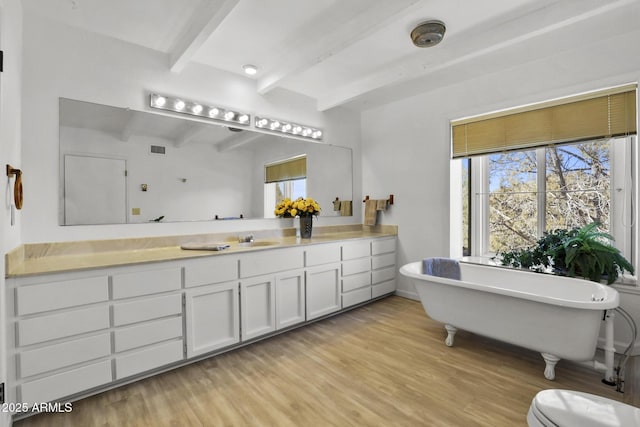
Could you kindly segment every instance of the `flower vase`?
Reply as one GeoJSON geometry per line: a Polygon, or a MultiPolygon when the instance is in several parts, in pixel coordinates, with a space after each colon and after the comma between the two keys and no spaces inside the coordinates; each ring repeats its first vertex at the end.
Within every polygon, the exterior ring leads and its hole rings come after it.
{"type": "Polygon", "coordinates": [[[313,217],[311,216],[307,216],[305,217],[300,217],[300,237],[303,238],[311,238],[312,236],[312,223],[313,217]]]}

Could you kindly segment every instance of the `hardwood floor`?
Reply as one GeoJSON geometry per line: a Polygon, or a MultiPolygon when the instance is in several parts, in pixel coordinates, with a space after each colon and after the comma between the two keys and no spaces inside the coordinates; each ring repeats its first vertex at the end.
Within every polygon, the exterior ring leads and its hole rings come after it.
{"type": "MultiPolygon", "coordinates": [[[[426,316],[420,303],[394,296],[261,342],[73,403],[73,411],[65,414],[41,414],[13,423],[17,427],[38,426],[354,426],[526,426],[526,414],[533,396],[544,388],[564,388],[588,392],[636,404],[637,382],[629,381],[626,393],[617,393],[614,387],[602,385],[599,373],[565,361],[558,363],[555,381],[548,381],[543,377],[544,363],[539,354],[461,331],[457,334],[455,346],[450,348],[444,345],[445,332],[443,327],[426,316]]],[[[632,376],[634,361],[627,368],[627,377],[632,376]]]]}

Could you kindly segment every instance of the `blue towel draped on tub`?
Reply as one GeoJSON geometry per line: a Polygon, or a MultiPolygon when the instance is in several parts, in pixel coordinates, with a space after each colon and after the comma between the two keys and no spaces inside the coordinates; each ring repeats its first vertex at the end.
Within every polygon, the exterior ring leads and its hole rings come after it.
{"type": "Polygon", "coordinates": [[[423,273],[434,276],[458,280],[461,280],[461,273],[458,261],[454,259],[433,257],[434,258],[427,258],[423,260],[423,273]]]}

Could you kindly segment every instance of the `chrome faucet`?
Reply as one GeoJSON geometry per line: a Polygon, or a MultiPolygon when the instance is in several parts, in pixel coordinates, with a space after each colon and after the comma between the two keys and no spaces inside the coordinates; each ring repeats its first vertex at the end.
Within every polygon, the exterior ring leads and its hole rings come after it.
{"type": "Polygon", "coordinates": [[[249,243],[254,241],[254,237],[253,234],[250,234],[246,235],[240,235],[238,241],[241,243],[249,243]]]}

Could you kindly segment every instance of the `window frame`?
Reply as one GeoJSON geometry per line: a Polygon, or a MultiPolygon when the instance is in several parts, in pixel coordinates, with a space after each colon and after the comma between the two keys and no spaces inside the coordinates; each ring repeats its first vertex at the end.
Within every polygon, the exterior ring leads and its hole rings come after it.
{"type": "MultiPolygon", "coordinates": [[[[637,244],[638,240],[638,181],[638,159],[637,136],[631,135],[626,137],[611,138],[614,142],[610,147],[611,176],[610,217],[610,234],[614,237],[615,245],[636,269],[638,262],[637,244]]],[[[470,187],[471,201],[468,218],[471,228],[471,253],[468,259],[490,259],[496,255],[489,250],[489,197],[481,197],[489,193],[489,155],[471,157],[470,167],[471,171],[470,187]]],[[[546,146],[528,150],[535,150],[537,163],[538,202],[537,223],[539,237],[543,234],[546,221],[546,146]]],[[[451,187],[452,199],[457,199],[457,203],[452,200],[451,208],[462,210],[462,187],[451,187]]],[[[462,257],[462,244],[461,233],[451,232],[452,237],[459,236],[459,242],[451,242],[451,257],[462,257]]],[[[451,159],[451,176],[462,173],[461,159],[451,159]]],[[[636,276],[622,275],[619,283],[638,285],[636,276]]],[[[452,223],[451,228],[456,226],[461,227],[462,221],[457,224],[452,223]]]]}

